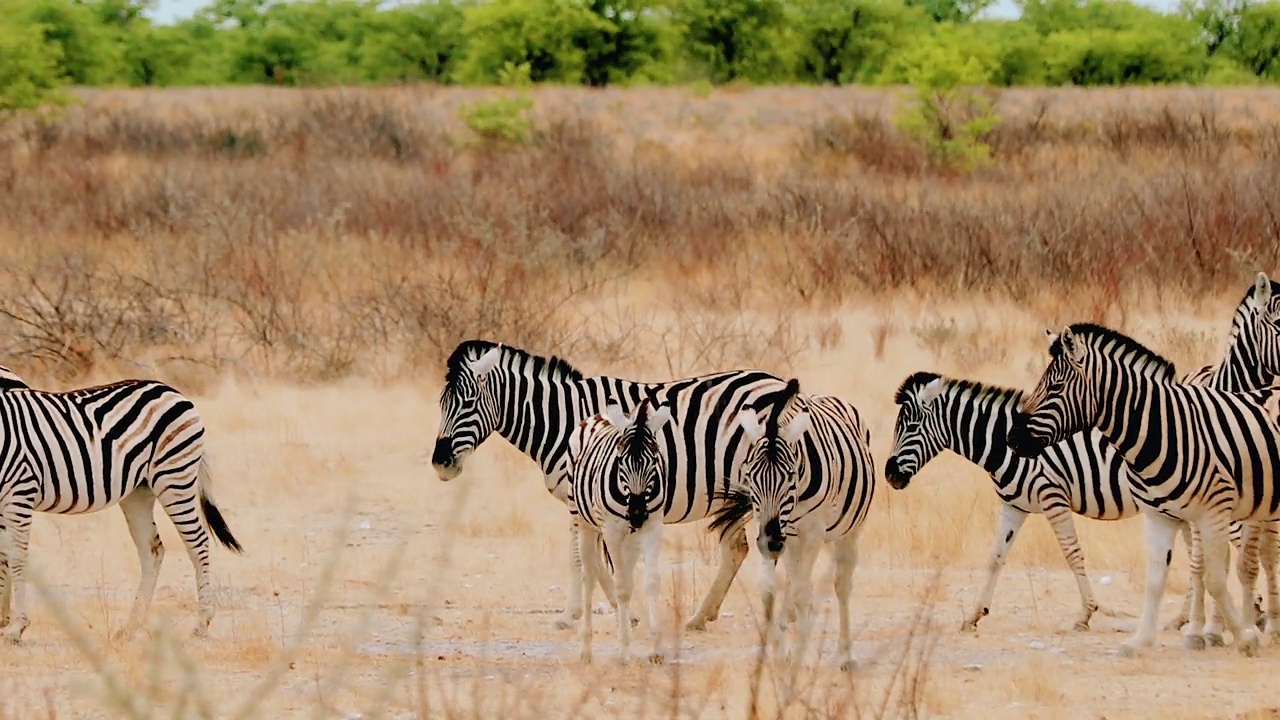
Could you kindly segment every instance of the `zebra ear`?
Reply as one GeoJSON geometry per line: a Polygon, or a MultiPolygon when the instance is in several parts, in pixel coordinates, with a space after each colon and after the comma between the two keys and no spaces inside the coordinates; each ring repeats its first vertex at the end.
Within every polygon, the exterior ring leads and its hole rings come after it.
{"type": "Polygon", "coordinates": [[[749,409],[744,409],[738,415],[736,419],[737,422],[752,443],[759,440],[764,436],[764,429],[756,412],[749,409]]]}
{"type": "Polygon", "coordinates": [[[1253,301],[1256,308],[1260,310],[1265,310],[1271,298],[1271,284],[1269,279],[1265,272],[1259,272],[1256,279],[1253,295],[1253,301]]]}
{"type": "Polygon", "coordinates": [[[605,407],[602,415],[610,424],[619,429],[626,429],[634,422],[634,418],[628,417],[622,410],[621,406],[615,403],[611,403],[605,407]]]}
{"type": "Polygon", "coordinates": [[[803,436],[811,428],[811,417],[809,411],[802,411],[793,417],[781,434],[782,439],[789,445],[798,443],[803,436]]]}
{"type": "Polygon", "coordinates": [[[1064,351],[1068,359],[1075,364],[1079,364],[1084,360],[1085,349],[1077,340],[1070,327],[1066,327],[1059,337],[1064,351]]]}
{"type": "Polygon", "coordinates": [[[942,382],[941,378],[935,378],[923,387],[918,394],[919,403],[923,406],[929,405],[939,398],[942,391],[942,382]]]}
{"type": "Polygon", "coordinates": [[[647,424],[650,432],[656,435],[669,420],[673,417],[669,406],[662,406],[650,413],[647,419],[647,424]]]}
{"type": "Polygon", "coordinates": [[[478,379],[494,369],[501,355],[501,346],[498,345],[486,352],[477,359],[471,362],[469,366],[474,376],[478,379]]]}

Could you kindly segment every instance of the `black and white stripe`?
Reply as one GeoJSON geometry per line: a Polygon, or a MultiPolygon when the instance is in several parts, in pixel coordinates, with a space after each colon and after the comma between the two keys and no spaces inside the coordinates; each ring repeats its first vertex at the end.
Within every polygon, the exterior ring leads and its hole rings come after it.
{"type": "MultiPolygon", "coordinates": [[[[1240,392],[1272,387],[1280,378],[1276,358],[1280,358],[1280,338],[1266,331],[1265,317],[1276,312],[1275,304],[1280,302],[1280,284],[1272,281],[1261,271],[1234,311],[1223,360],[1215,365],[1206,366],[1187,375],[1182,382],[1230,392],[1240,392]]],[[[1238,552],[1238,574],[1244,592],[1253,595],[1260,562],[1266,573],[1267,601],[1265,627],[1272,635],[1280,633],[1280,579],[1277,572],[1277,559],[1280,555],[1280,524],[1270,521],[1242,523],[1233,519],[1230,528],[1230,543],[1238,552]]],[[[1201,572],[1202,559],[1198,532],[1192,525],[1192,586],[1187,600],[1195,600],[1190,612],[1203,613],[1204,596],[1201,572]]],[[[1205,626],[1204,639],[1208,644],[1221,645],[1222,609],[1215,607],[1210,622],[1205,626]]]]}
{"type": "Polygon", "coordinates": [[[242,551],[211,497],[210,482],[203,451],[204,425],[192,402],[170,387],[156,381],[132,380],[63,392],[45,392],[32,389],[6,369],[0,368],[0,423],[4,431],[0,443],[0,522],[8,532],[0,594],[12,600],[12,618],[5,606],[6,638],[16,644],[28,625],[24,573],[33,513],[84,514],[120,505],[138,552],[142,572],[130,616],[117,636],[128,636],[146,620],[164,551],[153,517],[153,506],[158,499],[184,541],[195,570],[199,608],[196,636],[205,635],[215,610],[209,575],[209,533],[234,552],[242,551]]]}
{"type": "MultiPolygon", "coordinates": [[[[1126,335],[1093,324],[1075,324],[1050,340],[1051,359],[1034,392],[1024,397],[1020,414],[1014,418],[1008,439],[1015,452],[1028,457],[1039,456],[1048,445],[1095,426],[1125,458],[1138,480],[1132,485],[1136,498],[1153,509],[1146,516],[1147,575],[1144,608],[1138,632],[1121,647],[1128,654],[1155,641],[1157,608],[1164,589],[1174,536],[1183,520],[1197,524],[1204,553],[1204,585],[1223,611],[1225,623],[1244,651],[1252,654],[1260,642],[1255,626],[1243,622],[1253,601],[1247,594],[1244,613],[1232,606],[1226,581],[1228,533],[1231,520],[1280,520],[1280,387],[1235,393],[1179,382],[1174,365],[1126,335]]],[[[1203,618],[1193,613],[1189,637],[1201,637],[1203,618]]]]}
{"type": "MultiPolygon", "coordinates": [[[[775,375],[755,370],[732,371],[659,383],[646,383],[605,376],[588,377],[558,357],[544,358],[518,349],[482,341],[460,343],[449,359],[441,398],[442,416],[431,462],[442,481],[457,478],[470,454],[495,431],[541,466],[547,489],[556,499],[567,500],[568,439],[583,420],[602,412],[607,405],[617,402],[625,413],[634,410],[649,391],[656,392],[661,403],[670,407],[674,422],[665,426],[657,439],[664,453],[669,490],[663,508],[663,521],[667,524],[701,521],[720,505],[719,493],[727,490],[730,474],[738,466],[745,451],[742,430],[731,421],[738,408],[759,406],[781,393],[786,383],[775,375]]],[[[718,573],[699,609],[687,623],[688,629],[702,629],[718,616],[721,604],[747,552],[745,533],[740,527],[721,535],[718,573]]],[[[556,624],[565,629],[582,614],[582,599],[579,584],[578,534],[571,526],[570,595],[568,607],[556,624]]],[[[612,583],[600,577],[606,595],[613,601],[612,583]]]]}
{"type": "MultiPolygon", "coordinates": [[[[624,414],[618,405],[609,405],[604,413],[581,422],[569,440],[570,460],[567,501],[579,535],[579,547],[595,547],[601,537],[615,555],[614,576],[617,595],[617,617],[622,661],[628,661],[631,636],[630,602],[634,587],[634,568],[642,553],[645,566],[645,589],[652,646],[649,659],[657,664],[663,662],[659,616],[660,569],[659,558],[668,477],[657,434],[671,418],[671,411],[652,396],[641,403],[631,414],[624,414]]],[[[580,586],[589,608],[597,576],[604,573],[598,554],[591,552],[583,558],[580,586]]],[[[581,631],[583,662],[591,662],[592,612],[584,613],[581,631]]]]}
{"type": "Polygon", "coordinates": [[[972,630],[989,611],[996,584],[1016,536],[1030,514],[1043,514],[1050,524],[1066,560],[1077,581],[1082,608],[1073,628],[1084,632],[1098,607],[1085,567],[1084,556],[1075,527],[1074,515],[1100,520],[1119,520],[1135,516],[1141,510],[1130,489],[1132,480],[1125,461],[1098,431],[1091,428],[1049,446],[1035,459],[1017,457],[1005,439],[1022,395],[1021,391],[944,377],[933,373],[916,372],[901,383],[894,401],[899,405],[892,453],[886,462],[885,478],[896,489],[903,489],[941,450],[949,450],[986,470],[1003,505],[985,585],[976,605],[962,623],[962,630],[972,630]]]}
{"type": "Polygon", "coordinates": [[[778,558],[785,560],[789,586],[786,614],[798,621],[794,650],[803,653],[811,627],[812,571],[820,546],[830,542],[834,552],[834,585],[839,607],[841,669],[852,670],[856,664],[852,651],[850,623],[850,598],[857,557],[858,537],[873,500],[876,482],[868,432],[855,407],[835,397],[801,395],[799,381],[792,379],[782,397],[764,409],[746,408],[737,416],[750,441],[737,481],[728,495],[729,502],[717,514],[712,526],[728,530],[742,525],[748,515],[754,515],[757,526],[756,546],[762,557],[761,593],[768,625],[767,642],[772,636],[782,613],[774,613],[778,558]]]}

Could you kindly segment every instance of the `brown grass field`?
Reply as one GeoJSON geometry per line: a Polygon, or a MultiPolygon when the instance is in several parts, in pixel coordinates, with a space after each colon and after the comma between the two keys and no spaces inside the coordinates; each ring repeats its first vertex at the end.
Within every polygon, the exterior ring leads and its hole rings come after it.
{"type": "MultiPolygon", "coordinates": [[[[438,422],[442,361],[458,341],[477,336],[567,358],[584,371],[656,380],[749,365],[802,379],[804,391],[844,396],[869,416],[878,470],[892,444],[893,388],[915,369],[1028,388],[1046,363],[1042,329],[1085,319],[1120,327],[1188,369],[1218,360],[1234,308],[1259,269],[1280,274],[1280,93],[1266,90],[1015,91],[1001,96],[992,164],[967,176],[933,169],[892,124],[893,92],[847,89],[535,91],[536,131],[527,147],[477,146],[455,112],[487,91],[413,90],[89,92],[64,115],[0,125],[0,356],[37,386],[60,389],[127,376],[159,377],[191,395],[205,417],[219,503],[247,554],[213,553],[219,612],[206,641],[187,637],[196,614],[193,575],[170,522],[157,521],[168,549],[147,634],[112,642],[137,583],[137,560],[118,509],[76,518],[37,516],[32,540],[35,610],[22,647],[1,649],[0,717],[507,718],[580,717],[829,717],[1262,718],[1280,715],[1272,646],[1248,660],[1231,647],[1188,652],[1171,630],[1137,659],[1111,653],[1137,619],[1096,615],[1087,634],[1070,630],[1079,595],[1045,521],[1027,522],[976,637],[957,631],[981,584],[999,504],[982,471],[944,454],[901,492],[880,483],[855,576],[856,673],[835,670],[834,600],[825,552],[815,572],[823,655],[792,675],[769,660],[755,683],[758,606],[754,549],[708,632],[674,636],[714,573],[714,543],[702,525],[669,527],[663,547],[665,612],[679,651],[664,667],[616,665],[613,615],[597,617],[595,666],[579,666],[577,633],[551,627],[566,598],[567,519],[531,462],[496,438],[483,445],[457,481],[440,483],[427,462],[438,422]]],[[[1136,617],[1142,588],[1141,522],[1078,521],[1091,577],[1102,605],[1136,617]]],[[[1161,617],[1175,613],[1187,580],[1181,544],[1161,617]]]]}

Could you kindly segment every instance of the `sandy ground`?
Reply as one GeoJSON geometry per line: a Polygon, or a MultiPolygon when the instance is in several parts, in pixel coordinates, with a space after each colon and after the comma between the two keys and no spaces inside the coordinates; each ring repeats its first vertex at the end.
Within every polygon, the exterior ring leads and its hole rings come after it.
{"type": "MultiPolygon", "coordinates": [[[[247,554],[216,550],[213,569],[221,606],[207,641],[188,638],[196,607],[191,568],[169,521],[158,521],[168,551],[153,609],[153,630],[122,643],[108,640],[126,613],[137,577],[136,558],[118,509],[77,518],[37,517],[31,559],[52,592],[38,602],[22,647],[1,649],[0,708],[13,717],[123,717],[130,697],[138,716],[295,717],[566,717],[747,717],[753,696],[763,717],[875,716],[1109,718],[1235,717],[1280,706],[1275,646],[1249,661],[1231,647],[1195,653],[1181,648],[1178,634],[1164,630],[1158,647],[1130,660],[1112,652],[1136,620],[1098,616],[1087,634],[1070,630],[1080,600],[1045,521],[1032,519],[1015,546],[991,611],[976,636],[958,633],[961,617],[979,591],[999,505],[982,472],[947,454],[932,463],[905,492],[881,484],[855,576],[854,622],[861,670],[845,676],[835,669],[835,604],[825,552],[816,570],[823,654],[792,678],[769,662],[752,693],[758,607],[754,550],[730,592],[722,618],[703,634],[677,634],[674,620],[690,613],[714,573],[714,545],[701,526],[668,527],[662,563],[667,618],[678,650],[664,667],[617,666],[613,615],[596,616],[596,666],[579,666],[577,633],[552,627],[566,599],[568,534],[565,511],[546,494],[534,465],[496,437],[484,446],[453,483],[440,483],[426,462],[438,421],[437,376],[416,383],[357,380],[314,388],[229,380],[195,398],[206,419],[218,500],[247,554]],[[941,571],[936,597],[916,624],[936,571],[941,571]],[[324,608],[308,620],[306,607],[319,601],[324,608]]],[[[858,404],[871,418],[875,458],[882,463],[892,441],[892,388],[913,369],[933,369],[992,382],[1031,384],[1043,361],[1039,324],[1009,308],[941,303],[905,313],[862,308],[834,314],[843,328],[838,344],[803,355],[796,370],[807,391],[839,394],[858,404]],[[929,341],[919,327],[946,315],[962,328],[943,342],[929,341]]],[[[1137,615],[1141,589],[1141,522],[1079,522],[1089,569],[1103,606],[1137,615]]],[[[1181,361],[1207,363],[1220,351],[1234,297],[1210,302],[1173,328],[1168,313],[1129,318],[1127,326],[1181,361]]],[[[1185,555],[1179,555],[1162,616],[1175,614],[1186,580],[1185,555]]]]}

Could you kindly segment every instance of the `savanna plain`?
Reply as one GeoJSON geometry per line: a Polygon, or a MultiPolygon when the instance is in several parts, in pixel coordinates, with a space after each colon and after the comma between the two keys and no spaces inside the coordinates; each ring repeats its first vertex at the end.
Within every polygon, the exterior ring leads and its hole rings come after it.
{"type": "MultiPolygon", "coordinates": [[[[31,548],[35,609],[22,646],[2,649],[0,708],[7,717],[699,717],[1276,717],[1278,647],[1246,660],[1233,647],[1185,651],[1175,630],[1135,659],[1113,654],[1141,608],[1142,523],[1077,520],[1091,577],[1104,609],[1086,633],[1071,630],[1079,594],[1045,521],[1027,522],[977,634],[958,632],[984,577],[1000,504],[980,469],[944,453],[899,492],[881,482],[862,540],[853,601],[857,672],[837,670],[833,592],[825,553],[815,572],[820,643],[799,670],[758,656],[757,553],[748,556],[717,621],[700,634],[681,630],[715,571],[715,543],[703,524],[668,527],[663,547],[663,610],[673,651],[664,666],[618,666],[612,614],[597,616],[594,666],[580,666],[576,632],[554,628],[569,582],[567,512],[547,494],[535,465],[495,436],[446,484],[430,470],[444,360],[459,341],[479,337],[566,359],[585,372],[652,380],[756,366],[856,403],[868,420],[879,473],[892,445],[895,387],[915,369],[1027,389],[1047,362],[1044,329],[1087,319],[1121,328],[1188,370],[1220,359],[1233,310],[1260,270],[1280,274],[1280,93],[1268,90],[1018,90],[991,97],[1000,122],[983,137],[991,157],[965,173],[939,165],[893,121],[909,94],[855,89],[535,89],[527,138],[484,139],[459,120],[459,110],[502,91],[424,88],[384,90],[214,90],[81,92],[79,103],[49,116],[6,119],[0,138],[0,356],[34,386],[59,390],[128,376],[161,378],[191,396],[204,416],[217,499],[246,553],[213,552],[219,610],[207,640],[188,637],[196,613],[193,574],[169,520],[157,520],[168,551],[147,632],[115,641],[137,581],[137,560],[119,510],[78,517],[37,516],[31,548]]],[[[1161,620],[1176,614],[1188,577],[1180,544],[1161,620]]],[[[948,108],[942,124],[964,122],[968,105],[948,108]]]]}

